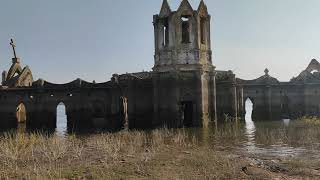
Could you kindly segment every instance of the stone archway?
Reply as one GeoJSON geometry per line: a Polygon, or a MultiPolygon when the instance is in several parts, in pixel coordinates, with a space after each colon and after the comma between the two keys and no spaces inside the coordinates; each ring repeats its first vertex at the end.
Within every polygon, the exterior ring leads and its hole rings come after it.
{"type": "Polygon", "coordinates": [[[16,117],[15,123],[15,127],[16,127],[18,131],[23,132],[25,132],[27,128],[27,109],[25,103],[21,102],[16,106],[15,118],[16,117]]]}
{"type": "Polygon", "coordinates": [[[252,119],[253,115],[252,117],[254,110],[254,103],[252,98],[248,97],[245,99],[245,119],[246,123],[248,121],[252,121],[253,117],[252,119]]]}
{"type": "Polygon", "coordinates": [[[181,98],[180,103],[180,111],[181,121],[181,125],[185,127],[190,127],[194,125],[194,116],[196,112],[195,111],[195,101],[193,100],[193,96],[189,93],[187,93],[181,98]]]}
{"type": "Polygon", "coordinates": [[[91,105],[91,112],[92,116],[91,118],[92,124],[95,129],[103,129],[105,128],[107,124],[106,113],[106,107],[104,102],[97,100],[99,101],[94,101],[91,105]]]}
{"type": "Polygon", "coordinates": [[[284,119],[288,119],[290,118],[289,103],[289,96],[288,98],[287,94],[285,94],[281,96],[281,118],[284,119]]]}
{"type": "Polygon", "coordinates": [[[64,102],[60,102],[56,107],[56,133],[59,135],[63,135],[67,132],[68,128],[68,121],[67,112],[67,108],[64,102]]]}
{"type": "Polygon", "coordinates": [[[26,123],[27,117],[27,112],[25,104],[22,102],[17,106],[16,110],[16,114],[17,122],[23,124],[21,123],[26,123]]]}

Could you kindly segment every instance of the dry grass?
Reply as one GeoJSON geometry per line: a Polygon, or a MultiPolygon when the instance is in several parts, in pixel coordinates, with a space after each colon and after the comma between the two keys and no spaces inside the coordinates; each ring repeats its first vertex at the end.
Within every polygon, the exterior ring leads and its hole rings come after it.
{"type": "MultiPolygon", "coordinates": [[[[271,179],[280,176],[263,168],[248,165],[252,162],[246,153],[234,151],[235,145],[246,140],[244,124],[240,122],[232,122],[218,128],[201,129],[197,130],[191,129],[170,130],[165,128],[147,132],[143,131],[124,131],[116,133],[106,133],[84,136],[71,135],[67,137],[49,136],[42,134],[20,134],[8,133],[0,137],[0,179],[128,179],[271,179]],[[245,166],[247,171],[242,171],[245,166]]],[[[297,125],[288,127],[268,128],[256,127],[255,140],[257,144],[271,145],[280,142],[286,143],[291,146],[301,146],[319,149],[318,139],[320,138],[320,126],[300,126],[301,121],[297,121],[297,125]]],[[[308,176],[310,169],[316,170],[320,162],[310,160],[294,159],[290,158],[282,163],[291,170],[286,174],[279,174],[287,176],[316,177],[315,172],[308,176]]]]}
{"type": "Polygon", "coordinates": [[[305,116],[299,119],[299,121],[301,121],[306,124],[313,126],[320,126],[320,118],[315,116],[305,116]]]}
{"type": "Polygon", "coordinates": [[[123,179],[141,178],[144,179],[201,179],[205,178],[216,179],[229,179],[233,177],[238,177],[241,170],[241,164],[234,159],[228,157],[225,153],[216,151],[206,146],[199,146],[195,136],[187,134],[185,130],[175,130],[161,129],[150,132],[128,131],[111,134],[98,134],[83,138],[72,135],[66,138],[55,136],[48,136],[41,134],[6,134],[0,138],[0,179],[123,179]]]}

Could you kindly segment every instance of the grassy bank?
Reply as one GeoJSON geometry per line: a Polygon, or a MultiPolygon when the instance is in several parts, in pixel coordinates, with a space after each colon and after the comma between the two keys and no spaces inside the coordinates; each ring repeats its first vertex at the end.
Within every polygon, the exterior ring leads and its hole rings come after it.
{"type": "Polygon", "coordinates": [[[16,134],[18,135],[7,134],[0,138],[0,178],[5,179],[10,178],[14,179],[18,178],[33,179],[128,179],[134,178],[151,179],[201,179],[205,178],[216,179],[227,179],[239,177],[239,173],[242,167],[241,163],[224,152],[219,152],[204,146],[199,146],[196,138],[191,135],[187,135],[184,130],[178,131],[163,129],[150,132],[121,132],[113,134],[99,134],[83,138],[74,136],[63,138],[55,136],[48,137],[41,134],[16,134]]]}
{"type": "MultiPolygon", "coordinates": [[[[184,129],[177,130],[161,129],[148,132],[140,131],[126,131],[110,134],[106,133],[84,136],[71,135],[67,137],[49,136],[38,134],[8,133],[0,137],[0,179],[130,179],[253,179],[294,178],[311,178],[318,177],[316,169],[319,164],[317,159],[310,160],[293,158],[277,159],[256,156],[235,148],[236,144],[246,140],[244,123],[229,123],[217,130],[211,129],[192,130],[184,129]]],[[[295,126],[288,128],[273,128],[261,129],[258,125],[254,141],[258,144],[263,143],[267,145],[276,144],[280,141],[285,142],[289,145],[303,145],[307,147],[317,141],[317,137],[320,137],[320,128],[305,128],[297,130],[295,126]]],[[[317,145],[311,149],[318,149],[317,145]]]]}

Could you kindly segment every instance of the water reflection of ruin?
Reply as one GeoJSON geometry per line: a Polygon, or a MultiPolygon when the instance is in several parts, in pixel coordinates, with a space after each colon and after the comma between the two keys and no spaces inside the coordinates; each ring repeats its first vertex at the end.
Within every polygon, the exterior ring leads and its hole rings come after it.
{"type": "Polygon", "coordinates": [[[187,0],[183,0],[177,11],[172,11],[167,1],[164,0],[159,14],[153,16],[155,50],[153,71],[149,72],[128,73],[120,75],[114,74],[109,82],[101,83],[89,82],[79,79],[66,84],[54,84],[41,79],[34,81],[32,72],[28,66],[23,68],[21,61],[17,56],[15,43],[11,41],[14,54],[9,72],[4,71],[2,75],[2,85],[0,89],[0,128],[16,128],[19,122],[26,122],[27,128],[55,128],[57,124],[57,107],[60,103],[64,103],[67,116],[67,125],[69,130],[84,129],[106,129],[115,130],[125,128],[151,128],[165,126],[175,127],[192,126],[206,126],[211,121],[217,121],[226,114],[233,117],[244,117],[244,101],[249,97],[253,103],[253,119],[279,119],[283,117],[293,117],[310,114],[318,114],[319,108],[318,101],[319,97],[318,88],[320,84],[320,74],[314,70],[319,71],[320,65],[316,60],[312,60],[308,68],[297,77],[288,82],[280,82],[269,75],[269,71],[265,70],[265,75],[255,80],[246,81],[236,78],[232,71],[220,71],[213,65],[210,28],[211,17],[203,0],[195,11],[187,0]]]}

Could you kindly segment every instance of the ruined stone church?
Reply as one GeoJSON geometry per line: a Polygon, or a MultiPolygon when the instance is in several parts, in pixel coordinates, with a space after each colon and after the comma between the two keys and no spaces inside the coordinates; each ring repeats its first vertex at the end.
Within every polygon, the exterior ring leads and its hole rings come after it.
{"type": "Polygon", "coordinates": [[[320,85],[320,78],[310,73],[309,69],[320,69],[319,63],[314,59],[309,68],[299,76],[289,82],[281,83],[276,79],[270,76],[267,69],[265,75],[255,80],[248,81],[236,78],[235,74],[231,71],[218,71],[213,64],[211,44],[211,17],[203,0],[199,4],[198,8],[194,10],[187,0],[183,0],[176,11],[171,10],[167,0],[163,0],[162,6],[159,14],[153,16],[155,50],[153,71],[149,72],[128,73],[120,75],[114,74],[109,82],[101,83],[92,83],[79,79],[66,84],[54,84],[41,79],[34,81],[31,71],[28,66],[22,68],[20,59],[16,55],[14,41],[10,42],[14,52],[11,69],[2,73],[2,85],[0,89],[0,128],[9,128],[16,127],[18,122],[26,122],[29,128],[56,128],[56,106],[62,102],[66,105],[66,110],[69,130],[85,128],[104,129],[139,128],[152,128],[164,126],[177,127],[206,126],[211,122],[216,122],[224,116],[243,117],[245,112],[244,102],[248,97],[254,102],[254,115],[261,115],[264,119],[277,118],[284,114],[291,116],[296,109],[302,107],[302,115],[308,113],[312,103],[306,100],[312,97],[307,93],[320,85]],[[304,80],[314,78],[309,82],[304,80]],[[314,83],[315,78],[319,82],[314,83]]]}

